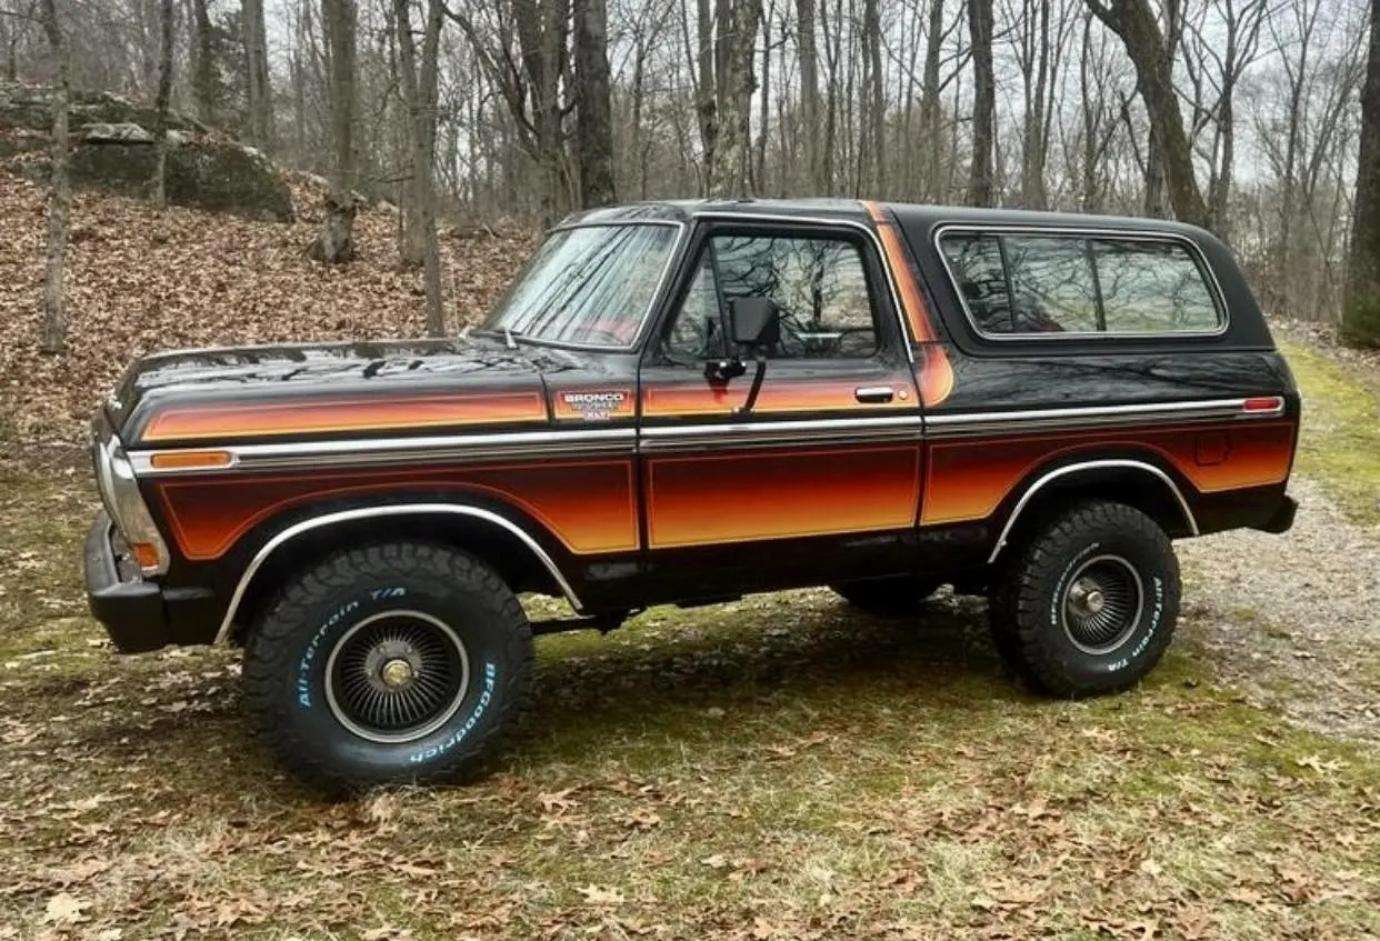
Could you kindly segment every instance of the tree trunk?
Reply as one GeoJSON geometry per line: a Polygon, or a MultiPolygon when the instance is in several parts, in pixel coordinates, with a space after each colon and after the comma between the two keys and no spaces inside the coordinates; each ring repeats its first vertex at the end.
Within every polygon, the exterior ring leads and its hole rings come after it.
{"type": "Polygon", "coordinates": [[[696,43],[698,70],[696,113],[703,157],[703,190],[707,194],[713,189],[718,152],[719,124],[718,101],[718,82],[713,35],[713,19],[710,9],[709,0],[696,0],[696,43]]]}
{"type": "Polygon", "coordinates": [[[47,246],[40,345],[41,352],[55,354],[66,349],[67,317],[65,301],[65,267],[71,195],[69,173],[69,133],[70,63],[68,51],[55,8],[56,0],[43,0],[41,16],[56,66],[57,82],[52,104],[51,170],[47,215],[47,246]]]}
{"type": "MultiPolygon", "coordinates": [[[[1164,43],[1154,13],[1146,0],[1121,0],[1111,7],[1098,0],[1085,0],[1094,14],[1121,38],[1136,69],[1140,88],[1150,119],[1154,143],[1159,152],[1170,203],[1176,217],[1181,221],[1206,228],[1211,222],[1207,206],[1195,179],[1190,142],[1186,133],[1171,76],[1173,45],[1164,43]]],[[[1154,160],[1148,158],[1146,166],[1154,166],[1154,160]]]]}
{"type": "Polygon", "coordinates": [[[207,0],[191,0],[194,19],[195,40],[192,52],[192,93],[196,115],[203,123],[214,126],[219,122],[219,83],[214,55],[213,26],[209,14],[207,0]]]}
{"type": "Polygon", "coordinates": [[[968,0],[968,15],[974,67],[975,93],[972,129],[972,151],[966,203],[972,206],[991,206],[994,200],[993,169],[995,90],[992,43],[994,17],[992,0],[968,0]]]}
{"type": "Polygon", "coordinates": [[[580,180],[580,204],[582,208],[593,208],[615,202],[615,186],[610,98],[610,74],[607,46],[607,19],[606,0],[574,0],[574,48],[576,83],[575,96],[577,111],[576,146],[580,180]]]}
{"type": "Polygon", "coordinates": [[[881,56],[882,32],[877,0],[863,0],[863,47],[867,79],[864,84],[865,107],[862,112],[867,116],[862,146],[871,153],[866,163],[869,172],[864,178],[863,189],[877,198],[883,198],[886,181],[885,162],[885,102],[881,56]]]}
{"type": "Polygon", "coordinates": [[[156,162],[154,186],[154,201],[159,209],[165,209],[167,204],[166,187],[166,159],[168,143],[168,113],[173,75],[173,47],[174,43],[173,24],[173,0],[160,0],[160,59],[158,89],[156,99],[155,144],[156,162]]]}
{"type": "Polygon", "coordinates": [[[1380,0],[1372,0],[1369,48],[1365,82],[1361,98],[1362,119],[1358,174],[1345,300],[1343,305],[1342,336],[1348,344],[1375,348],[1380,347],[1380,0]]]}
{"type": "Polygon", "coordinates": [[[264,7],[264,0],[242,0],[242,28],[245,56],[248,121],[248,136],[255,146],[267,151],[271,149],[273,136],[271,90],[267,57],[267,46],[264,7]]]}
{"type": "Polygon", "coordinates": [[[743,198],[753,196],[751,174],[752,152],[750,130],[752,96],[756,88],[753,66],[755,41],[762,10],[761,0],[734,0],[724,4],[728,18],[720,21],[717,41],[718,81],[719,155],[708,194],[712,198],[743,198]]]}
{"type": "Polygon", "coordinates": [[[415,216],[419,220],[422,239],[427,334],[434,337],[445,336],[445,327],[442,306],[439,248],[437,237],[433,170],[436,110],[432,102],[426,99],[428,80],[434,84],[437,70],[438,41],[432,36],[438,36],[441,22],[441,0],[429,0],[427,28],[423,45],[422,77],[419,82],[416,51],[410,23],[410,0],[393,0],[398,40],[402,91],[409,115],[409,135],[415,216]]]}
{"type": "Polygon", "coordinates": [[[815,33],[814,0],[796,0],[801,106],[803,131],[802,136],[806,156],[805,165],[807,189],[811,195],[823,195],[828,189],[828,183],[823,177],[821,143],[818,132],[819,128],[820,107],[818,83],[818,58],[815,33]]]}
{"type": "Polygon", "coordinates": [[[330,75],[329,91],[333,145],[333,170],[331,178],[331,191],[326,200],[327,215],[323,228],[309,251],[312,258],[332,264],[346,262],[354,257],[353,224],[357,209],[355,194],[356,156],[353,137],[356,105],[355,69],[356,9],[354,0],[321,0],[330,75]]]}
{"type": "Polygon", "coordinates": [[[926,34],[926,49],[923,70],[920,131],[923,138],[923,177],[921,191],[927,201],[938,201],[941,189],[939,175],[943,142],[941,136],[940,72],[943,35],[944,0],[932,0],[926,34]]]}

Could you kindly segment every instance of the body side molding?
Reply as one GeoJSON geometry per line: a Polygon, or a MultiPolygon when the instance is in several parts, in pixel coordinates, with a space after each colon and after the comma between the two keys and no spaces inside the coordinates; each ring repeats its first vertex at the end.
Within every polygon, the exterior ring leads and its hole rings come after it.
{"type": "Polygon", "coordinates": [[[1079,472],[1112,469],[1129,469],[1149,473],[1167,485],[1181,509],[1192,535],[1199,536],[1199,527],[1187,501],[1179,487],[1167,473],[1155,465],[1143,461],[1128,459],[1104,459],[1070,464],[1056,468],[1042,475],[1026,490],[1016,504],[1001,531],[988,559],[988,564],[994,563],[1005,546],[1009,536],[1023,510],[1044,486],[1062,477],[1079,472]]]}
{"type": "Polygon", "coordinates": [[[278,533],[256,552],[239,579],[213,643],[218,644],[228,637],[239,605],[258,570],[279,547],[302,533],[339,523],[375,517],[407,515],[448,514],[476,519],[498,526],[518,538],[536,557],[552,576],[576,612],[582,611],[578,597],[550,555],[520,526],[496,513],[478,507],[445,503],[419,503],[359,508],[334,512],[300,521],[278,533]]]}

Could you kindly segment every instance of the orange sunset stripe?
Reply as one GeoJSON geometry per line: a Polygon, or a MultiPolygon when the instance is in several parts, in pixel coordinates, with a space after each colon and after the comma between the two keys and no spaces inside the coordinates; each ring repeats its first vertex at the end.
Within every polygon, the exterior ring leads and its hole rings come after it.
{"type": "Polygon", "coordinates": [[[198,562],[219,558],[253,527],[283,511],[308,502],[331,498],[440,491],[485,494],[516,505],[533,517],[573,554],[631,551],[639,546],[636,499],[631,461],[623,460],[452,468],[439,467],[312,474],[233,476],[159,482],[156,489],[177,546],[185,557],[198,562]]]}
{"type": "Polygon", "coordinates": [[[1103,453],[1107,447],[1153,451],[1174,468],[1202,494],[1281,483],[1287,478],[1294,446],[1294,425],[1289,421],[1243,425],[1188,426],[1131,432],[1124,430],[1008,438],[977,438],[954,442],[935,442],[929,447],[928,482],[920,523],[928,526],[988,518],[1023,479],[1052,460],[1082,452],[1103,453]],[[1202,464],[1198,449],[1199,440],[1214,437],[1225,440],[1221,460],[1202,464]]]}
{"type": "Polygon", "coordinates": [[[922,402],[926,407],[933,407],[944,401],[953,390],[954,375],[931,312],[922,292],[909,254],[901,240],[898,227],[889,214],[875,201],[863,201],[864,205],[875,224],[901,297],[905,315],[915,341],[921,345],[921,359],[917,376],[922,402]]]}
{"type": "MultiPolygon", "coordinates": [[[[764,384],[754,407],[754,413],[800,412],[913,407],[913,402],[899,396],[888,403],[859,403],[856,398],[857,381],[824,380],[806,380],[800,381],[778,380],[774,383],[764,384]]],[[[745,403],[750,381],[724,386],[712,385],[703,380],[649,385],[643,390],[643,412],[645,417],[668,417],[698,415],[726,414],[745,403]]],[[[903,376],[896,382],[909,383],[903,376]]]]}
{"type": "Polygon", "coordinates": [[[659,458],[648,461],[645,479],[650,549],[908,528],[915,525],[920,467],[919,449],[913,446],[830,450],[777,451],[709,457],[659,458]]]}
{"type": "Polygon", "coordinates": [[[142,435],[143,442],[288,435],[334,432],[354,432],[493,423],[546,422],[547,414],[542,396],[537,390],[476,395],[472,393],[423,395],[277,402],[206,404],[170,407],[155,414],[142,435]]]}

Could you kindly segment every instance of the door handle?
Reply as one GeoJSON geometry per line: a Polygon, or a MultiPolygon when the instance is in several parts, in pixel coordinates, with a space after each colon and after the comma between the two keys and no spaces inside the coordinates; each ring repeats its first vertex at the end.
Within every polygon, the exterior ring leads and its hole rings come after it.
{"type": "Polygon", "coordinates": [[[894,394],[892,387],[879,386],[860,387],[855,390],[855,397],[859,402],[870,403],[883,403],[892,401],[894,394]]]}

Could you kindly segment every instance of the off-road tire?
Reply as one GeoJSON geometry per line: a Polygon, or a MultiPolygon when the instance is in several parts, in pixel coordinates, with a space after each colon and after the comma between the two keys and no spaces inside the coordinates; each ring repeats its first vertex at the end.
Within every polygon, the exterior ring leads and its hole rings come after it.
{"type": "Polygon", "coordinates": [[[291,579],[252,626],[244,657],[244,697],[258,736],[288,769],[306,782],[330,791],[352,790],[376,784],[458,779],[475,771],[516,719],[528,696],[533,656],[531,627],[512,590],[486,565],[468,554],[445,546],[396,541],[338,552],[291,579]],[[352,632],[379,618],[406,618],[410,612],[448,629],[459,642],[468,682],[457,682],[449,716],[438,707],[434,720],[444,724],[411,741],[371,741],[350,730],[340,717],[340,695],[326,696],[327,670],[333,651],[345,648],[352,632]]]}
{"type": "Polygon", "coordinates": [[[894,617],[912,614],[918,610],[921,604],[939,588],[941,583],[921,576],[896,576],[847,582],[830,585],[831,589],[845,599],[852,606],[877,616],[894,617]]]}
{"type": "Polygon", "coordinates": [[[1090,501],[1074,504],[1009,549],[1010,555],[994,584],[989,607],[991,631],[998,651],[1030,685],[1059,697],[1081,697],[1125,689],[1143,678],[1158,662],[1170,642],[1177,619],[1180,595],[1179,566],[1167,535],[1151,518],[1131,506],[1105,501],[1090,501]],[[1078,625],[1077,592],[1083,585],[1098,586],[1094,571],[1105,573],[1110,588],[1119,588],[1123,598],[1139,597],[1134,607],[1123,599],[1122,606],[1128,613],[1105,629],[1117,631],[1099,647],[1086,634],[1094,628],[1078,625]]]}

